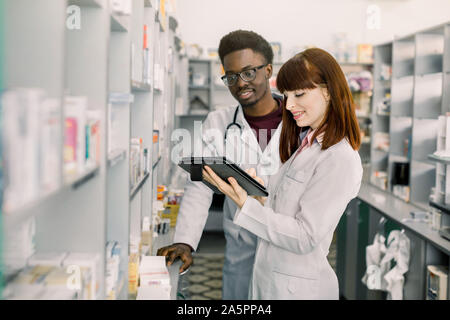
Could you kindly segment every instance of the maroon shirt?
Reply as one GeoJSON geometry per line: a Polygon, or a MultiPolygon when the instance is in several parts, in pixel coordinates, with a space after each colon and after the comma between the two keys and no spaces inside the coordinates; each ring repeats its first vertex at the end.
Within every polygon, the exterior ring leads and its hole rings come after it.
{"type": "Polygon", "coordinates": [[[278,126],[282,119],[282,102],[281,98],[274,97],[278,103],[279,107],[278,109],[264,116],[249,116],[244,114],[245,118],[256,135],[258,142],[263,152],[268,143],[269,143],[273,133],[275,132],[278,126]]]}

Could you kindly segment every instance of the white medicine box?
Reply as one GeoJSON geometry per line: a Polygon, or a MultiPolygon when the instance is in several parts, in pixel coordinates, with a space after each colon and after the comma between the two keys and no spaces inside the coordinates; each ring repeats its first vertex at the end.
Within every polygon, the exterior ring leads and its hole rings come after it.
{"type": "Polygon", "coordinates": [[[449,268],[445,266],[441,266],[429,265],[427,268],[427,277],[426,300],[447,300],[448,275],[449,268]]]}

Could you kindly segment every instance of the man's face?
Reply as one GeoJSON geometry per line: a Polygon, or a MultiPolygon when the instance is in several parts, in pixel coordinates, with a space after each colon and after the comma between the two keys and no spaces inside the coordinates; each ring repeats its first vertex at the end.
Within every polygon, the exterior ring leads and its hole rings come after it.
{"type": "MultiPolygon", "coordinates": [[[[235,84],[228,87],[234,98],[244,107],[253,106],[261,99],[270,88],[268,79],[269,79],[272,73],[272,65],[268,65],[256,70],[256,75],[254,80],[246,82],[239,75],[235,84]]],[[[223,66],[224,68],[225,74],[234,74],[263,65],[267,63],[262,55],[250,49],[243,49],[245,50],[240,50],[227,54],[224,58],[223,66]]]]}

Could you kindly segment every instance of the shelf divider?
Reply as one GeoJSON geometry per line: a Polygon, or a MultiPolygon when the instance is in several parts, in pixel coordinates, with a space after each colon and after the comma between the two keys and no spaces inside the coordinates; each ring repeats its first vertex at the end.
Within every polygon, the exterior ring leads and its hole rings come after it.
{"type": "Polygon", "coordinates": [[[450,214],[450,206],[443,203],[433,202],[435,201],[430,200],[429,203],[430,206],[440,210],[445,213],[448,214],[450,214]]]}
{"type": "Polygon", "coordinates": [[[147,172],[139,183],[131,190],[130,195],[130,200],[132,200],[140,189],[141,189],[144,184],[148,178],[150,174],[147,172]]]}
{"type": "Polygon", "coordinates": [[[435,162],[446,164],[450,165],[450,156],[449,158],[445,157],[439,157],[433,154],[429,154],[431,155],[428,155],[428,159],[435,162]]]}
{"type": "Polygon", "coordinates": [[[161,156],[160,156],[157,161],[153,164],[152,169],[154,170],[158,165],[161,159],[161,156]]]}
{"type": "Polygon", "coordinates": [[[126,158],[126,150],[124,149],[115,149],[117,150],[113,150],[108,156],[108,166],[111,167],[115,166],[118,163],[126,158]]]}
{"type": "Polygon", "coordinates": [[[128,16],[122,16],[115,13],[111,13],[111,31],[116,32],[128,32],[129,26],[128,19],[127,21],[128,16]]]}

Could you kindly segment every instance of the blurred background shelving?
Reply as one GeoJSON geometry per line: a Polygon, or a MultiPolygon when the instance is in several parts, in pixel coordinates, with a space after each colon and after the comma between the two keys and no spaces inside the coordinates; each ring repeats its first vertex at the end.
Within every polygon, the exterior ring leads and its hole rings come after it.
{"type": "MultiPolygon", "coordinates": [[[[15,277],[28,268],[29,258],[57,253],[86,255],[85,261],[91,262],[96,274],[92,299],[127,299],[134,296],[129,294],[129,257],[134,250],[133,237],[140,237],[144,217],[152,218],[152,207],[157,195],[157,185],[167,183],[170,175],[171,163],[169,159],[170,135],[174,127],[175,101],[181,99],[180,89],[185,81],[180,70],[187,59],[181,51],[183,43],[179,37],[176,44],[176,20],[168,13],[160,15],[160,1],[132,0],[127,10],[119,11],[112,7],[110,1],[102,0],[34,1],[18,0],[2,2],[0,8],[11,14],[1,19],[3,33],[16,35],[0,41],[4,58],[0,75],[4,77],[4,86],[12,99],[2,103],[7,117],[20,116],[12,113],[10,104],[24,97],[28,99],[27,109],[42,101],[31,100],[42,96],[56,100],[55,132],[61,140],[54,151],[57,174],[52,188],[39,190],[40,180],[34,187],[37,191],[17,204],[11,194],[3,206],[1,232],[3,240],[0,252],[5,252],[2,262],[1,284],[5,285],[4,298],[25,297],[47,297],[53,294],[50,290],[26,293],[19,291],[14,285],[15,277]],[[84,148],[96,156],[92,163],[76,163],[74,173],[67,175],[67,140],[71,133],[67,128],[69,96],[86,102],[87,115],[94,109],[96,122],[95,135],[84,148]],[[12,254],[17,234],[27,227],[33,228],[34,239],[22,256],[12,254]],[[111,284],[110,244],[117,244],[115,249],[119,255],[116,278],[111,284]],[[76,25],[78,12],[80,25],[76,25]]],[[[80,293],[63,295],[60,291],[60,297],[81,298],[80,293]]],[[[7,163],[7,170],[18,170],[12,163],[7,163]]],[[[23,154],[16,150],[14,154],[23,154]]],[[[15,130],[10,126],[5,129],[15,130]]]]}

